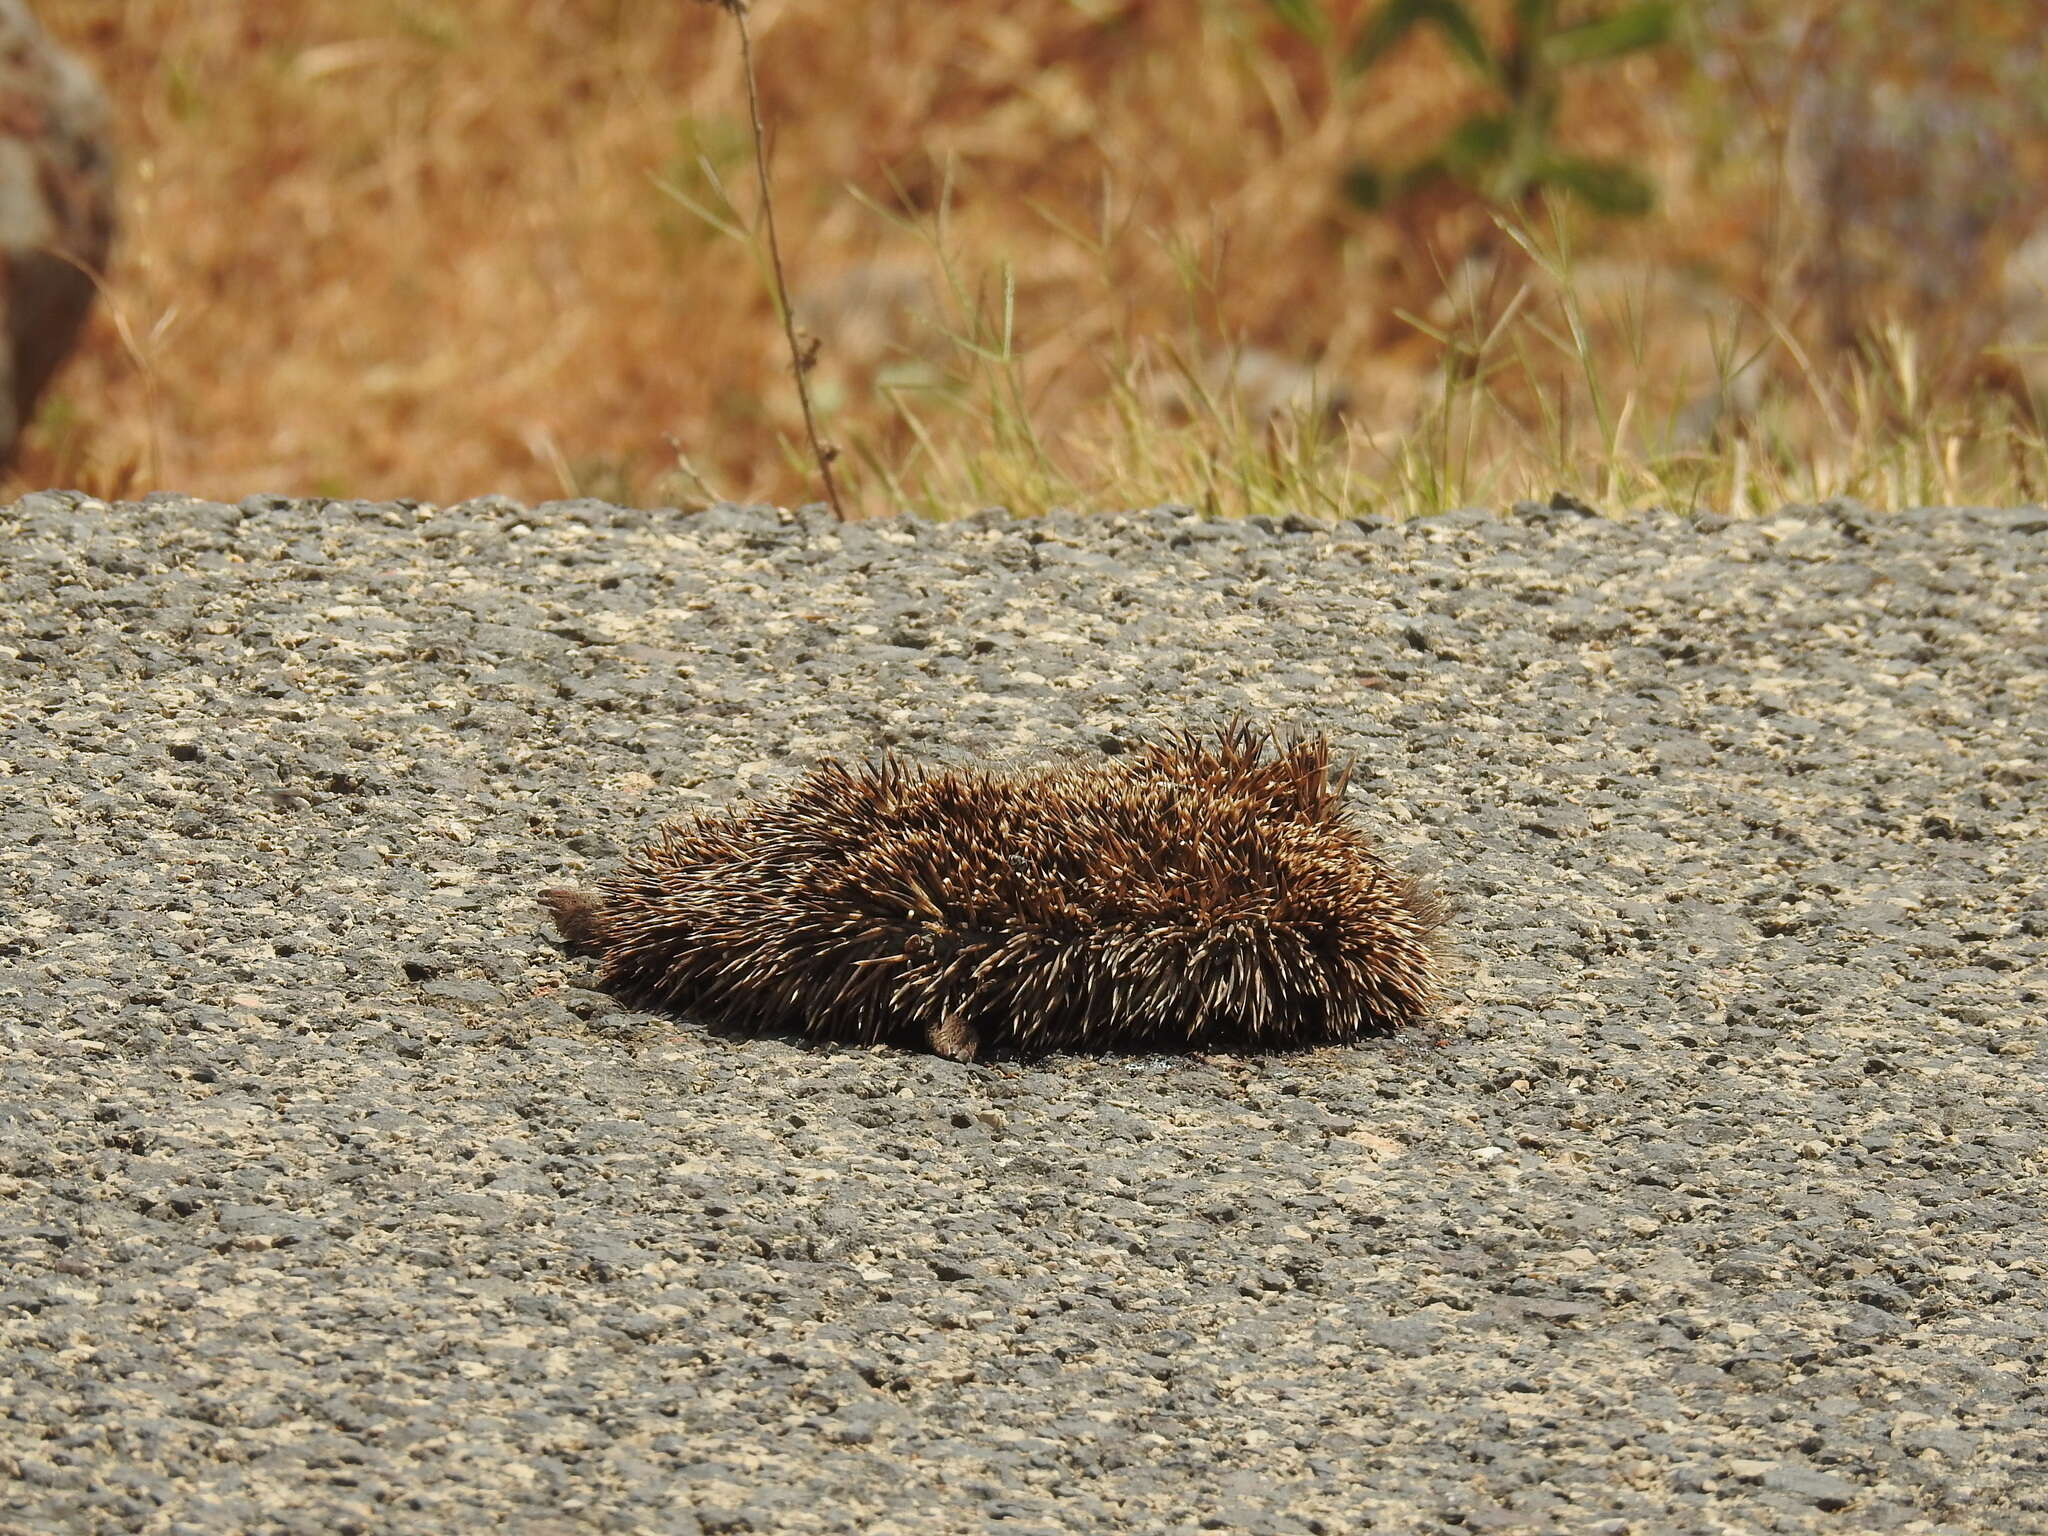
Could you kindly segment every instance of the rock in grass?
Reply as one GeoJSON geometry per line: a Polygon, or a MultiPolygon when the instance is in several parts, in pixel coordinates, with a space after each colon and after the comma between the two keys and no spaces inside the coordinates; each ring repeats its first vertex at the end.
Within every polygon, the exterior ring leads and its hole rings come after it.
{"type": "Polygon", "coordinates": [[[72,349],[95,292],[115,231],[112,148],[104,95],[82,64],[52,43],[22,0],[0,0],[0,313],[5,319],[5,344],[0,346],[0,465],[7,463],[49,380],[72,349]]]}

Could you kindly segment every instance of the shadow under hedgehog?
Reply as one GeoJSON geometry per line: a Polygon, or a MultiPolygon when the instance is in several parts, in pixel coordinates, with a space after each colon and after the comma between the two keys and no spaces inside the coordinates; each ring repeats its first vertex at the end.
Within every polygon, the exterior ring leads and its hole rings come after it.
{"type": "Polygon", "coordinates": [[[827,760],[777,798],[669,823],[593,891],[547,890],[540,897],[571,949],[603,957],[599,984],[618,997],[729,1027],[788,1030],[814,1039],[918,1045],[963,1062],[983,1051],[1249,1051],[1342,1044],[1418,1022],[1435,1006],[1443,978],[1442,902],[1384,858],[1342,805],[1349,768],[1333,773],[1327,737],[1289,738],[1237,721],[1210,732],[1180,732],[1099,765],[1057,765],[1013,773],[915,766],[891,755],[859,768],[827,760]]]}

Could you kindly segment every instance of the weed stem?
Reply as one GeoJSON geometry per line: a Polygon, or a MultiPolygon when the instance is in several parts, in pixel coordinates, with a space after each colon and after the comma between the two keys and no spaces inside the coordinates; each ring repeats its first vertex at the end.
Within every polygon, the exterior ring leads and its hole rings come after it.
{"type": "Polygon", "coordinates": [[[742,65],[747,91],[757,175],[763,203],[777,307],[782,320],[808,440],[822,480],[828,503],[837,521],[846,522],[846,514],[830,467],[838,451],[820,440],[806,376],[815,359],[815,344],[808,350],[800,344],[792,310],[780,247],[765,144],[765,134],[754,68],[744,0],[716,0],[733,16],[739,35],[742,65]]]}

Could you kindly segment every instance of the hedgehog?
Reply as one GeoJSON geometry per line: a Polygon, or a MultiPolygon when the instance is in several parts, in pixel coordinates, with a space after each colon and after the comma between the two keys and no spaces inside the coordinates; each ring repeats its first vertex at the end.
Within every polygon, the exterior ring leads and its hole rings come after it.
{"type": "Polygon", "coordinates": [[[602,957],[598,984],[622,1000],[742,1030],[782,1030],[818,1040],[916,1045],[961,1062],[992,1052],[1262,1051],[1349,1043],[1421,1021],[1437,1002],[1443,975],[1441,900],[1387,860],[1343,808],[1350,767],[1334,770],[1327,736],[1289,738],[1240,720],[1209,731],[1183,730],[1095,765],[1059,764],[1018,772],[920,767],[892,754],[860,767],[826,759],[779,798],[672,821],[592,891],[548,889],[540,897],[571,951],[602,957]]]}

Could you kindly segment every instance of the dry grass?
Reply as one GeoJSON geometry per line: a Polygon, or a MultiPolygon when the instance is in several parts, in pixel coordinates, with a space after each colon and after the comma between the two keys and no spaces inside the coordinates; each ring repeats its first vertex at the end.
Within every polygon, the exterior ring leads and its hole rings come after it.
{"type": "MultiPolygon", "coordinates": [[[[1607,506],[1661,500],[1726,506],[1851,492],[1876,501],[2038,498],[2048,462],[2014,365],[1986,366],[1981,341],[2011,338],[1956,314],[1984,304],[2015,236],[1936,254],[1968,277],[1951,295],[1835,293],[1823,255],[1842,250],[1842,223],[1816,225],[1791,161],[1800,82],[1859,64],[1853,0],[1813,5],[1834,27],[1788,27],[1800,6],[1714,0],[1692,45],[1580,73],[1560,133],[1580,148],[1627,155],[1663,189],[1656,217],[1620,227],[1537,206],[1502,215],[1445,193],[1369,217],[1334,193],[1352,158],[1430,143],[1475,103],[1477,87],[1431,42],[1410,46],[1351,89],[1252,0],[1013,0],[1002,6],[851,6],[826,0],[756,0],[751,15],[791,281],[826,350],[815,380],[853,504],[865,510],[1203,501],[1220,510],[1417,511],[1567,488],[1607,506]],[[1290,411],[1273,423],[1223,376],[1242,347],[1307,365],[1347,412],[1290,411]]],[[[43,8],[51,30],[92,59],[119,102],[126,152],[124,236],[100,319],[33,430],[12,485],[455,498],[496,491],[532,501],[572,492],[648,502],[817,495],[761,258],[743,82],[727,18],[683,0],[74,0],[43,8]]],[[[1981,97],[2010,88],[1942,40],[1974,26],[1996,48],[2001,24],[2048,30],[2042,0],[1935,6],[1899,0],[1934,64],[1892,48],[1882,62],[1981,97]]],[[[2000,206],[1996,229],[2024,231],[2042,210],[2019,197],[2000,206]]],[[[2021,164],[2020,184],[2048,187],[2048,166],[2021,164]]]]}

